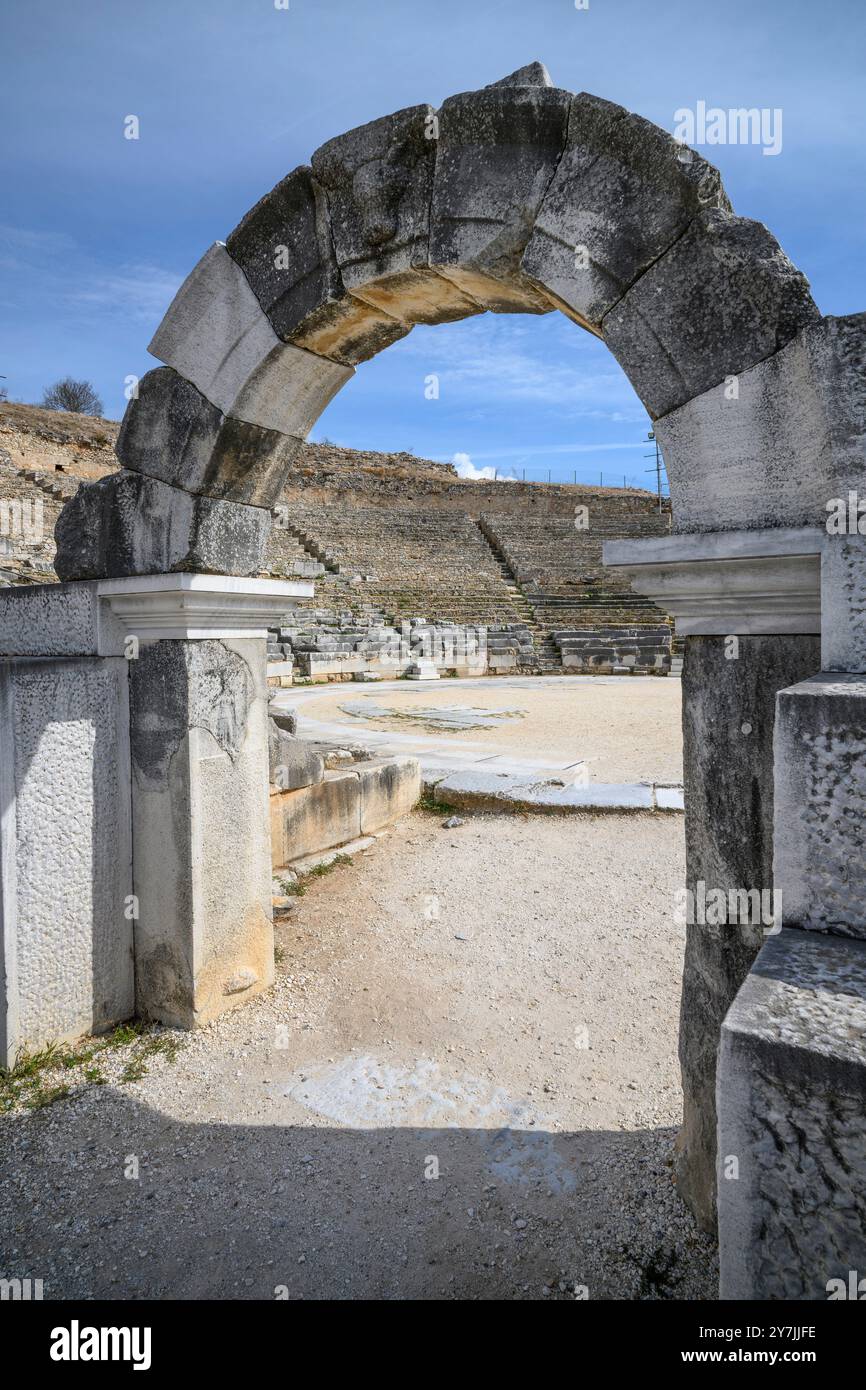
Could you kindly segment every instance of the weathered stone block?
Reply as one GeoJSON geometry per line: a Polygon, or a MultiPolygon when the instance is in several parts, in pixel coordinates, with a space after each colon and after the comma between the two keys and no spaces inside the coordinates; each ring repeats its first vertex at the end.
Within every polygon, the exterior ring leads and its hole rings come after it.
{"type": "Polygon", "coordinates": [[[54,530],[57,543],[55,569],[62,580],[86,579],[186,571],[234,575],[253,575],[261,568],[271,524],[270,512],[261,508],[194,495],[142,474],[124,471],[81,486],[60,514],[54,530]]]}
{"type": "Polygon", "coordinates": [[[352,373],[350,368],[325,360],[279,340],[241,270],[220,242],[207,251],[178,291],[148,349],[193,384],[222,413],[267,429],[304,436],[326,405],[352,373]]]}
{"type": "Polygon", "coordinates": [[[719,1056],[719,1226],[722,1299],[819,1300],[849,1296],[851,1271],[858,1281],[866,1269],[866,1147],[863,1142],[863,1113],[866,1102],[866,943],[786,929],[766,942],[723,1023],[719,1056]]]}
{"type": "Polygon", "coordinates": [[[243,274],[221,243],[215,243],[203,256],[180,287],[149,345],[149,352],[193,383],[212,404],[226,415],[245,382],[279,342],[243,274]]]}
{"type": "Polygon", "coordinates": [[[274,869],[290,864],[295,860],[344,844],[360,837],[360,782],[356,770],[326,771],[322,782],[293,791],[287,791],[271,797],[271,845],[274,869]]]}
{"type": "Polygon", "coordinates": [[[269,778],[271,785],[282,791],[293,790],[321,782],[324,775],[324,760],[308,743],[293,736],[280,727],[274,719],[270,717],[268,742],[269,750],[269,778]]]}
{"type": "Polygon", "coordinates": [[[720,383],[728,375],[742,373],[785,346],[799,329],[820,318],[804,275],[794,267],[769,231],[762,224],[733,216],[719,208],[700,212],[680,239],[645,273],[603,319],[601,332],[653,419],[666,414],[720,383]]]}
{"type": "Polygon", "coordinates": [[[164,366],[146,374],[139,383],[139,396],[127,405],[115,450],[123,466],[189,492],[269,508],[275,505],[282,493],[289,468],[303,443],[300,438],[223,415],[198,389],[172,369],[164,366]]]}
{"type": "Polygon", "coordinates": [[[718,207],[731,211],[718,171],[655,125],[617,105],[582,92],[571,103],[566,147],[540,208],[522,262],[523,271],[574,320],[597,331],[603,317],[640,275],[674,243],[702,207],[718,207]]]}
{"type": "Polygon", "coordinates": [[[866,939],[866,861],[863,854],[863,826],[866,815],[866,675],[816,675],[778,693],[777,700],[775,759],[776,798],[774,876],[782,897],[783,925],[866,939]]]}
{"type": "Polygon", "coordinates": [[[178,1027],[196,1027],[266,988],[273,981],[273,946],[268,828],[268,759],[264,639],[163,641],[143,646],[138,659],[130,663],[130,707],[135,890],[140,914],[136,932],[136,993],[138,1013],[178,1027]]]}
{"type": "Polygon", "coordinates": [[[127,687],[127,663],[119,658],[0,661],[0,801],[3,807],[0,855],[0,1066],[12,1066],[17,1053],[108,1028],[134,1013],[132,892],[127,687]]]}
{"type": "Polygon", "coordinates": [[[45,657],[122,655],[124,632],[99,597],[97,582],[91,581],[69,584],[21,585],[0,589],[0,657],[45,657]]]}
{"type": "Polygon", "coordinates": [[[444,103],[439,113],[439,136],[431,210],[430,262],[476,302],[496,312],[547,312],[550,306],[521,271],[520,264],[535,218],[564,148],[571,95],[558,89],[533,86],[500,86],[454,96],[444,103]]]}
{"type": "Polygon", "coordinates": [[[411,811],[421,795],[421,781],[420,764],[415,757],[400,756],[359,764],[357,770],[360,783],[360,832],[362,836],[371,834],[411,811]]]}
{"type": "Polygon", "coordinates": [[[317,180],[326,191],[334,245],[344,285],[355,295],[406,324],[442,322],[481,312],[481,307],[428,266],[429,217],[436,149],[434,109],[422,104],[372,122],[326,143],[312,157],[312,169],[317,180]]]}
{"type": "Polygon", "coordinates": [[[822,670],[866,674],[866,536],[829,534],[824,537],[821,561],[822,670]]]}
{"type": "MultiPolygon", "coordinates": [[[[683,717],[687,887],[694,893],[700,881],[709,889],[770,890],[773,885],[773,745],[776,693],[819,668],[819,637],[798,636],[740,637],[737,659],[727,659],[724,637],[688,637],[686,641],[683,675],[683,717]]],[[[730,923],[687,925],[679,1042],[684,1098],[683,1126],[678,1139],[677,1177],[679,1191],[706,1230],[715,1224],[716,1062],[721,1023],[763,940],[761,925],[730,923]]]]}
{"type": "Polygon", "coordinates": [[[778,352],[739,375],[735,384],[722,382],[656,421],[655,427],[670,481],[674,526],[677,531],[691,531],[811,525],[824,527],[828,501],[860,486],[866,465],[866,313],[841,318],[827,317],[802,329],[778,352]]]}
{"type": "Polygon", "coordinates": [[[313,315],[344,297],[344,290],[332,248],[325,197],[308,166],[301,166],[287,175],[247,213],[227,239],[225,248],[240,267],[279,338],[287,339],[313,315]]]}
{"type": "Polygon", "coordinates": [[[353,365],[369,358],[409,332],[407,326],[347,294],[333,251],[325,194],[304,165],[288,175],[248,213],[227,240],[227,250],[241,268],[278,337],[342,364],[353,365]]]}
{"type": "Polygon", "coordinates": [[[291,345],[277,345],[247,379],[232,403],[231,416],[272,431],[279,431],[287,435],[305,437],[330,401],[354,374],[354,368],[291,345]]]}

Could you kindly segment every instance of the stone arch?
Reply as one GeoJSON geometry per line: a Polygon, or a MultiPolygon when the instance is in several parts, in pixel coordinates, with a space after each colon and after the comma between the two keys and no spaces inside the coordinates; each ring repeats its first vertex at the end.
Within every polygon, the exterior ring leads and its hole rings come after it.
{"type": "MultiPolygon", "coordinates": [[[[861,1268],[866,1259],[861,1130],[866,1054],[866,913],[861,836],[866,804],[866,540],[859,526],[828,540],[827,502],[862,487],[866,469],[866,314],[822,318],[801,275],[763,225],[734,216],[714,168],[650,123],[596,97],[555,89],[539,63],[487,88],[395,113],[328,142],[257,204],[223,243],[212,246],[182,285],[150,347],[163,365],[144,376],[117,440],[121,472],[80,488],[57,522],[57,571],[62,580],[123,580],[13,596],[19,619],[12,655],[51,652],[117,660],[103,606],[153,641],[130,671],[134,840],[145,842],[147,756],[155,737],[177,746],[202,723],[189,646],[216,632],[208,657],[221,685],[234,655],[257,669],[249,727],[264,725],[264,651],[226,647],[269,609],[263,584],[206,577],[256,575],[287,468],[313,422],[359,364],[421,324],[484,312],[562,312],[607,342],[655,422],[669,472],[676,536],[607,546],[605,557],[676,615],[687,638],[684,675],[687,880],[733,893],[783,883],[782,931],[770,941],[728,919],[688,938],[680,1045],[686,1101],[679,1172],[682,1191],[705,1226],[715,1221],[715,1153],[758,1156],[745,1181],[719,1183],[723,1294],[729,1297],[824,1297],[823,1272],[861,1268]],[[157,734],[169,683],[184,688],[183,715],[157,734]],[[814,1173],[821,1169],[824,1208],[846,1212],[844,1242],[814,1194],[814,1173]],[[779,1115],[796,1139],[784,1151],[786,1190],[778,1185],[779,1115]],[[57,631],[28,617],[31,605],[52,610],[57,631]],[[727,660],[724,633],[741,640],[740,660],[727,660]],[[84,610],[76,631],[67,612],[84,610]]],[[[221,917],[229,939],[241,917],[255,940],[256,969],[234,969],[222,988],[229,994],[268,982],[267,914],[252,869],[221,917]]],[[[233,792],[210,851],[213,862],[251,843],[265,778],[262,742],[251,755],[246,819],[233,792]]],[[[180,941],[199,940],[207,913],[187,906],[187,862],[168,885],[182,904],[150,910],[180,941]]],[[[132,853],[137,875],[159,886],[170,847],[157,837],[153,859],[132,853]]],[[[184,981],[186,1017],[195,1018],[195,981],[184,981]]],[[[192,816],[181,786],[171,814],[192,816]]],[[[160,803],[152,814],[160,829],[172,822],[160,803]]]]}
{"type": "Polygon", "coordinates": [[[859,364],[864,318],[821,319],[805,280],[762,224],[734,216],[716,169],[658,127],[598,97],[556,89],[538,62],[487,88],[396,112],[327,142],[256,204],[227,239],[209,249],[181,286],[149,348],[164,365],[144,376],[124,418],[117,448],[123,472],[79,491],[58,522],[57,572],[64,580],[185,570],[250,575],[260,570],[272,508],[303,438],[357,366],[422,324],[434,324],[485,312],[563,313],[607,342],[657,426],[668,467],[677,530],[817,524],[831,475],[842,488],[857,471],[855,428],[838,402],[859,364]],[[735,376],[738,394],[733,409],[724,384],[735,376]]]}

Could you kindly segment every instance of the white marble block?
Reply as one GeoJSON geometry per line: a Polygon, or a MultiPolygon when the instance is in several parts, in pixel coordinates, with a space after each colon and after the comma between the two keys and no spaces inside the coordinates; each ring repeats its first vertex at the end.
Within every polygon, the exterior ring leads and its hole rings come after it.
{"type": "Polygon", "coordinates": [[[82,658],[0,661],[0,875],[3,881],[0,896],[0,1065],[11,1065],[19,1053],[108,1028],[134,1012],[132,880],[128,748],[127,662],[120,658],[82,658]]]}

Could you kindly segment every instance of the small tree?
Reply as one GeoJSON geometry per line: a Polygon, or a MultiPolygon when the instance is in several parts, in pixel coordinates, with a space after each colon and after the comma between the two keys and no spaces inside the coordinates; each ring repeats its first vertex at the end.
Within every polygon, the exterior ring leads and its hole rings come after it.
{"type": "Polygon", "coordinates": [[[56,382],[45,390],[42,404],[46,409],[101,416],[103,411],[103,404],[91,383],[70,378],[66,378],[56,382]]]}

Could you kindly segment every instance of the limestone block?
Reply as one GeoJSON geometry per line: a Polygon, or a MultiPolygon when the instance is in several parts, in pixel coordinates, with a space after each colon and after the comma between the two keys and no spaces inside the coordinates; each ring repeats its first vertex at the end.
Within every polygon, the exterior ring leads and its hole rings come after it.
{"type": "Polygon", "coordinates": [[[866,313],[840,318],[829,316],[800,330],[779,352],[738,375],[734,385],[722,381],[657,421],[655,427],[669,476],[676,531],[826,525],[828,501],[862,485],[866,458],[866,313]]]}
{"type": "Polygon", "coordinates": [[[421,658],[410,662],[406,668],[405,675],[408,680],[437,680],[441,679],[439,670],[434,660],[421,658]]]}
{"type": "Polygon", "coordinates": [[[360,836],[360,782],[355,770],[337,771],[325,771],[323,781],[313,785],[271,797],[271,844],[274,870],[294,861],[347,843],[360,836]]]}
{"type": "Polygon", "coordinates": [[[866,536],[829,534],[824,537],[821,562],[822,670],[866,673],[866,536]]]}
{"type": "Polygon", "coordinates": [[[142,646],[138,660],[130,663],[130,707],[135,890],[140,914],[136,932],[136,995],[139,1014],[179,1027],[196,1027],[266,988],[273,981],[273,940],[268,829],[268,744],[264,639],[208,640],[162,641],[142,646]]]}
{"type": "Polygon", "coordinates": [[[848,1295],[851,1270],[859,1280],[866,1269],[866,1149],[863,1142],[863,1109],[866,1098],[866,943],[787,929],[766,942],[723,1023],[719,1056],[719,1215],[721,1298],[728,1300],[825,1300],[848,1295]]]}
{"type": "Polygon", "coordinates": [[[229,413],[236,396],[253,372],[278,344],[278,340],[243,274],[221,243],[215,243],[203,256],[180,287],[148,348],[151,353],[193,383],[223,414],[229,413]]]}
{"type": "Polygon", "coordinates": [[[288,733],[278,725],[274,719],[269,718],[269,778],[271,785],[283,791],[293,790],[322,781],[324,774],[324,760],[310,745],[288,733]]]}
{"type": "MultiPolygon", "coordinates": [[[[701,881],[710,889],[770,889],[773,885],[773,743],[777,692],[817,670],[820,663],[819,638],[808,636],[740,636],[737,659],[727,659],[724,637],[687,637],[683,670],[683,735],[687,886],[694,892],[701,881]]],[[[677,1187],[705,1230],[715,1226],[716,1061],[721,1023],[763,940],[760,926],[730,922],[719,926],[687,925],[679,1042],[684,1098],[683,1126],[678,1139],[677,1187]]]]}
{"type": "Polygon", "coordinates": [[[669,248],[703,207],[718,207],[731,211],[717,170],[657,126],[615,104],[583,92],[572,101],[565,150],[542,203],[521,266],[542,292],[552,293],[565,314],[596,331],[604,315],[648,267],[669,248]]]}
{"type": "Polygon", "coordinates": [[[558,89],[535,86],[500,86],[454,96],[444,103],[439,113],[439,135],[431,210],[430,262],[476,302],[496,312],[547,312],[549,305],[521,271],[520,263],[535,218],[564,148],[571,94],[558,89]]]}
{"type": "Polygon", "coordinates": [[[301,447],[301,438],[223,415],[195,386],[170,368],[164,366],[146,374],[139,383],[139,396],[127,405],[115,449],[123,466],[189,492],[269,508],[275,505],[283,491],[288,470],[301,447]]]}
{"type": "Polygon", "coordinates": [[[742,373],[785,346],[799,329],[820,318],[806,282],[764,225],[711,208],[699,213],[679,240],[647,270],[603,320],[601,332],[653,419],[666,414],[733,374],[742,373]]]}
{"type": "Polygon", "coordinates": [[[295,647],[300,674],[323,677],[364,670],[369,664],[368,659],[361,654],[335,651],[305,651],[295,647]]]}
{"type": "Polygon", "coordinates": [[[133,913],[129,911],[132,886],[127,684],[127,663],[119,657],[0,661],[0,802],[4,808],[0,836],[0,1066],[12,1065],[17,1053],[108,1028],[133,1014],[133,913]]]}
{"type": "Polygon", "coordinates": [[[355,295],[404,323],[438,323],[481,312],[481,307],[428,266],[429,212],[436,152],[435,111],[424,104],[381,118],[327,142],[312,157],[313,174],[326,192],[334,246],[344,285],[355,295]]]}
{"type": "Polygon", "coordinates": [[[42,657],[120,655],[123,651],[124,628],[100,599],[96,581],[63,584],[17,585],[0,590],[0,657],[42,657]]]}
{"type": "Polygon", "coordinates": [[[271,703],[268,711],[269,717],[281,731],[293,737],[297,732],[297,711],[284,709],[271,703]]]}
{"type": "Polygon", "coordinates": [[[421,780],[420,765],[416,757],[398,756],[359,764],[357,768],[360,784],[360,832],[362,836],[371,834],[411,811],[421,795],[421,780]]]}
{"type": "Polygon", "coordinates": [[[227,239],[227,250],[240,267],[278,337],[347,366],[368,359],[407,333],[408,328],[387,314],[350,296],[345,290],[333,250],[325,194],[304,165],[288,175],[248,213],[227,239]]]}
{"type": "Polygon", "coordinates": [[[297,347],[279,344],[263,360],[240,389],[231,406],[231,415],[241,420],[290,435],[305,437],[330,401],[354,374],[354,368],[297,347]]]}
{"type": "Polygon", "coordinates": [[[177,293],[148,349],[194,385],[222,413],[264,428],[304,436],[334,394],[352,373],[348,368],[316,357],[295,346],[281,343],[240,268],[221,243],[215,243],[198,263],[177,293]]]}
{"type": "Polygon", "coordinates": [[[863,825],[866,812],[866,675],[839,674],[814,676],[779,692],[777,699],[775,761],[776,800],[774,877],[782,895],[783,925],[866,939],[866,861],[863,854],[863,825]]]}
{"type": "Polygon", "coordinates": [[[83,485],[64,507],[54,528],[57,545],[55,568],[61,579],[86,579],[191,570],[210,574],[253,575],[261,568],[271,524],[270,512],[262,508],[194,495],[139,473],[123,471],[83,485]]]}

